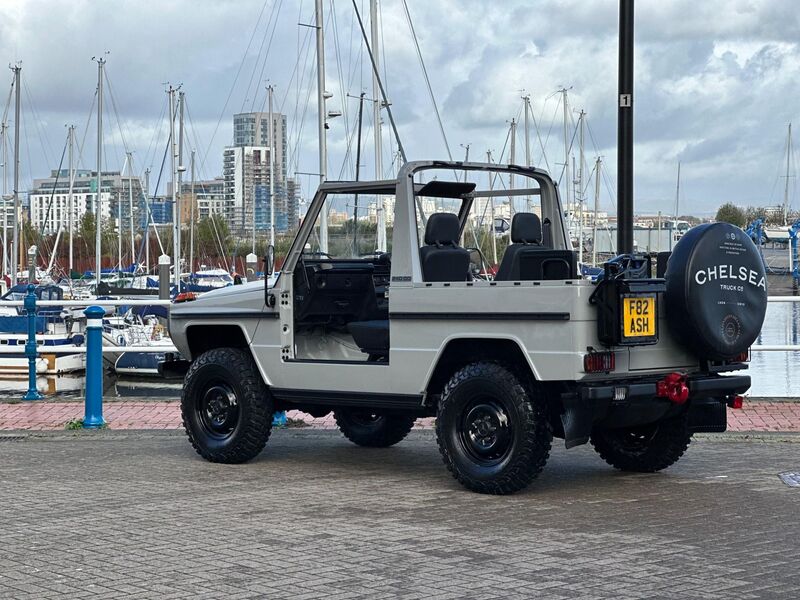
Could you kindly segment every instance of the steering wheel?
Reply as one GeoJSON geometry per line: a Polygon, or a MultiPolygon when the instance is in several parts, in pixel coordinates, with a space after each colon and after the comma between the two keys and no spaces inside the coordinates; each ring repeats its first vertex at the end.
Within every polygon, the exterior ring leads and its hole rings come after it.
{"type": "MultiPolygon", "coordinates": [[[[471,273],[473,277],[487,281],[491,281],[491,276],[489,272],[489,264],[479,247],[466,248],[470,253],[475,252],[477,253],[480,260],[480,265],[476,265],[477,269],[471,269],[471,273]]],[[[470,268],[475,263],[470,262],[470,268]]]]}

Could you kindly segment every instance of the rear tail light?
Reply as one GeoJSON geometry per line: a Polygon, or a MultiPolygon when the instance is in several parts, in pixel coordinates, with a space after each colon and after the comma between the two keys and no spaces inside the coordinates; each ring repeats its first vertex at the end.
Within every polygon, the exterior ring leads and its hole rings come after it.
{"type": "Polygon", "coordinates": [[[739,395],[734,396],[730,397],[728,402],[728,406],[733,409],[742,409],[744,400],[743,396],[739,395]]]}
{"type": "Polygon", "coordinates": [[[731,362],[742,363],[750,362],[750,349],[749,349],[745,351],[736,356],[731,362]]]}
{"type": "Polygon", "coordinates": [[[592,352],[584,356],[584,371],[588,373],[609,372],[615,370],[615,352],[592,352]]]}

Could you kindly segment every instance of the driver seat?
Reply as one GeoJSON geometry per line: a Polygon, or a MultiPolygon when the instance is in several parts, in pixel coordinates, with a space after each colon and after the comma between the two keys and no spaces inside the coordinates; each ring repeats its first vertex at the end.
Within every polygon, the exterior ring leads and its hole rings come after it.
{"type": "Polygon", "coordinates": [[[348,331],[352,336],[354,341],[361,351],[369,355],[370,360],[374,361],[389,357],[389,319],[381,319],[379,320],[355,321],[348,323],[347,327],[348,331]]]}

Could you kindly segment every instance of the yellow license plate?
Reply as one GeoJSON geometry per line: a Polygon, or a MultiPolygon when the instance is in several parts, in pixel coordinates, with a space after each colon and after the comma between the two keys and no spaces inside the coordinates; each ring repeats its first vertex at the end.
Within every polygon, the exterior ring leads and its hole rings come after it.
{"type": "Polygon", "coordinates": [[[656,337],[656,296],[642,296],[640,297],[629,297],[623,298],[623,334],[625,338],[648,337],[656,337]]]}

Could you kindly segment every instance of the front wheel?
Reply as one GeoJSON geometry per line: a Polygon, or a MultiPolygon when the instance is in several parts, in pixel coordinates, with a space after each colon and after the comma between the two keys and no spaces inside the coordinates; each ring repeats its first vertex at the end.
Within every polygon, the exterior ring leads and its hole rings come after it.
{"type": "Polygon", "coordinates": [[[411,430],[416,419],[414,416],[387,414],[379,414],[357,409],[340,409],[333,412],[338,427],[345,437],[355,444],[366,447],[389,447],[403,440],[411,430]]]}
{"type": "Polygon", "coordinates": [[[218,348],[206,352],[193,362],[186,375],[181,401],[181,408],[183,424],[191,444],[202,457],[212,462],[229,463],[243,463],[257,456],[265,446],[272,427],[273,401],[248,351],[235,348],[218,348]]]}
{"type": "Polygon", "coordinates": [[[592,433],[591,442],[602,459],[612,466],[622,471],[643,472],[654,472],[665,469],[675,463],[684,453],[691,441],[692,434],[688,429],[687,414],[681,416],[642,426],[614,429],[597,430],[592,433]]]}
{"type": "Polygon", "coordinates": [[[436,426],[438,445],[445,464],[456,479],[467,488],[476,492],[494,494],[509,494],[525,488],[542,470],[549,456],[552,440],[552,433],[547,416],[546,398],[523,384],[517,376],[504,366],[489,362],[478,362],[466,366],[455,373],[446,385],[439,405],[436,426]]]}

